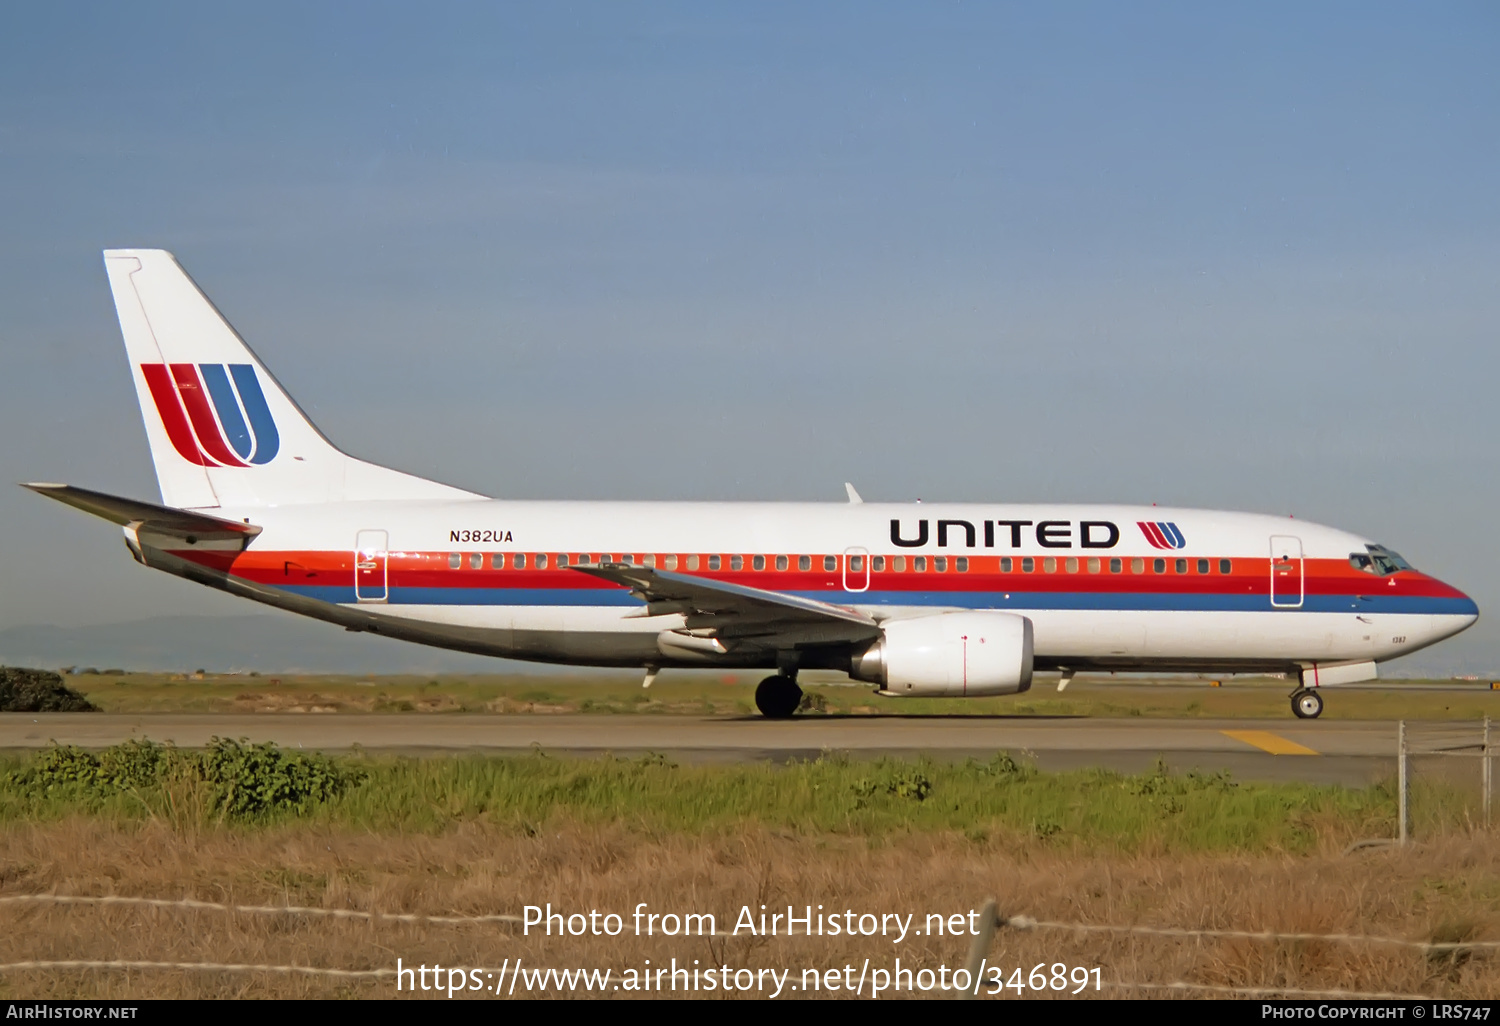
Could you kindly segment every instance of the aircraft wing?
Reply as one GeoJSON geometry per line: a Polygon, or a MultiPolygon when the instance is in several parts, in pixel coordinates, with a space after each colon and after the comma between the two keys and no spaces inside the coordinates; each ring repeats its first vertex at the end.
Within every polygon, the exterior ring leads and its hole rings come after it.
{"type": "Polygon", "coordinates": [[[144,528],[153,534],[182,539],[192,545],[200,541],[237,541],[247,546],[262,530],[259,526],[111,495],[64,484],[26,483],[23,487],[116,524],[127,527],[144,528]]]}
{"type": "Polygon", "coordinates": [[[689,575],[628,564],[608,563],[595,566],[579,566],[572,569],[630,588],[633,595],[647,604],[638,616],[685,615],[687,631],[710,631],[713,636],[729,640],[741,639],[767,644],[787,645],[860,641],[880,637],[880,628],[874,619],[852,608],[816,600],[689,575]]]}

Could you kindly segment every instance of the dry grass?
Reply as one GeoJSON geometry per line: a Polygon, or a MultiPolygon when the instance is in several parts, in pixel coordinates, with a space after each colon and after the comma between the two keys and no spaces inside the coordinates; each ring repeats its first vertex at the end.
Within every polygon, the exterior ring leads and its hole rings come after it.
{"type": "MultiPolygon", "coordinates": [[[[1453,836],[1403,852],[1377,851],[1344,857],[1332,846],[1306,856],[1113,856],[1076,854],[1017,836],[976,842],[953,832],[862,838],[794,835],[764,828],[696,836],[664,835],[558,819],[533,836],[474,821],[435,835],[392,835],[307,825],[255,830],[181,830],[79,817],[49,824],[15,823],[0,831],[0,893],[113,894],[196,898],[234,903],[289,903],[432,914],[517,912],[526,904],[628,913],[641,901],[656,911],[710,911],[727,930],[742,906],[824,905],[826,909],[927,914],[968,911],[995,895],[1004,914],[1072,921],[1375,934],[1415,939],[1500,938],[1500,852],[1488,835],[1453,836]]],[[[671,962],[783,969],[861,967],[962,965],[968,943],[961,937],[910,937],[901,945],[877,938],[662,938],[524,937],[506,927],[409,925],[123,908],[1,905],[0,960],[123,959],[294,964],[359,969],[417,963],[493,967],[519,956],[530,966],[634,968],[671,962]]],[[[1439,958],[1388,946],[1246,941],[1193,941],[1006,930],[990,953],[991,963],[1027,970],[1039,962],[1102,967],[1103,980],[1383,991],[1476,998],[1500,996],[1500,964],[1494,954],[1439,958]]],[[[4,997],[228,997],[393,996],[390,980],[344,982],[268,975],[164,971],[8,971],[0,979],[4,997]]]]}

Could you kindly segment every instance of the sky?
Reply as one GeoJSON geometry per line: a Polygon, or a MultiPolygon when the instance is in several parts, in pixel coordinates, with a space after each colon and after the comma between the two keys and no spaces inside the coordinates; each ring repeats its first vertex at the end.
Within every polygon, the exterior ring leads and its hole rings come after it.
{"type": "MultiPolygon", "coordinates": [[[[1495,406],[1500,310],[1500,9],[1491,4],[860,4],[53,4],[0,6],[0,481],[55,480],[150,499],[158,495],[99,254],[107,246],[171,249],[329,437],[350,453],[488,494],[512,498],[841,500],[848,479],[870,500],[1150,502],[1288,514],[1371,535],[1474,596],[1486,618],[1441,650],[1477,672],[1500,671],[1495,406]]],[[[11,486],[0,491],[0,628],[250,612],[243,602],[132,564],[115,530],[11,486]]]]}

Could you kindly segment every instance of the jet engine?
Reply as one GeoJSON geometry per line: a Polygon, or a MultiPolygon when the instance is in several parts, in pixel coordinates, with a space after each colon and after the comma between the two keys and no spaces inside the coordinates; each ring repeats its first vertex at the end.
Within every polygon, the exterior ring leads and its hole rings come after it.
{"type": "Polygon", "coordinates": [[[895,696],[981,696],[1019,693],[1030,689],[1033,667],[1033,626],[1029,618],[1004,611],[951,612],[889,621],[882,624],[882,637],[851,658],[850,677],[880,685],[880,693],[895,696]]]}

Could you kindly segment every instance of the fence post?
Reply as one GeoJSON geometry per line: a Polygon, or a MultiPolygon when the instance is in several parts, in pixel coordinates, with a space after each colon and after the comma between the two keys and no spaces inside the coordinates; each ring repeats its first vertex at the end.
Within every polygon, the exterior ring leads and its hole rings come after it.
{"type": "Polygon", "coordinates": [[[1484,826],[1488,829],[1491,824],[1491,809],[1493,786],[1491,751],[1491,720],[1487,714],[1484,719],[1483,731],[1482,766],[1482,797],[1484,826]]]}
{"type": "Polygon", "coordinates": [[[979,932],[974,937],[971,943],[966,966],[969,974],[970,985],[967,990],[959,992],[956,997],[961,1000],[972,999],[976,997],[981,982],[979,977],[999,923],[996,900],[990,899],[984,905],[980,914],[981,919],[979,932]]]}
{"type": "Polygon", "coordinates": [[[1408,824],[1409,804],[1408,787],[1409,783],[1407,738],[1405,720],[1398,721],[1398,795],[1399,843],[1404,847],[1408,841],[1408,824]]]}

